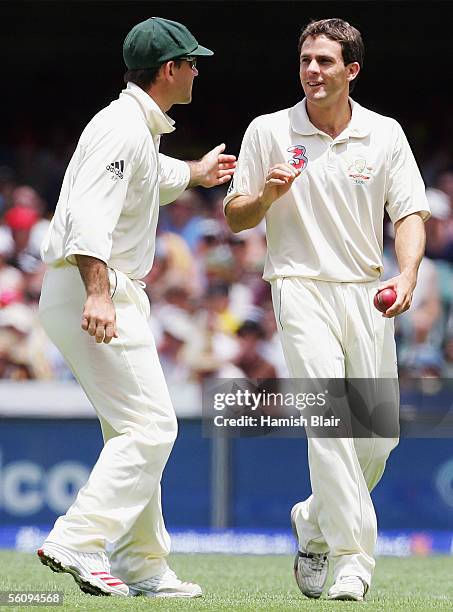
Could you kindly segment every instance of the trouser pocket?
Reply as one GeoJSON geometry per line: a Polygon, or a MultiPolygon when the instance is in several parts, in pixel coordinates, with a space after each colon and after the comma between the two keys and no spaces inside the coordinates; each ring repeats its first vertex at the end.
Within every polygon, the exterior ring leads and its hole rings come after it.
{"type": "Polygon", "coordinates": [[[283,313],[283,289],[285,281],[285,278],[278,278],[277,281],[277,320],[281,330],[285,329],[284,328],[283,313]]]}
{"type": "Polygon", "coordinates": [[[112,301],[117,292],[118,286],[118,275],[115,269],[107,267],[108,273],[108,277],[110,289],[110,296],[112,301]]]}

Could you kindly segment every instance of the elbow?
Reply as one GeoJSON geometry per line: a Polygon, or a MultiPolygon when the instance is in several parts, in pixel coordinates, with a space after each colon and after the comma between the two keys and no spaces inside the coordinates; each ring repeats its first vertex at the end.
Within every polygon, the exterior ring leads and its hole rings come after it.
{"type": "Polygon", "coordinates": [[[238,222],[238,221],[227,217],[227,222],[228,226],[233,233],[238,233],[244,230],[249,229],[254,226],[253,225],[242,223],[244,222],[238,222]]]}
{"type": "Polygon", "coordinates": [[[246,228],[241,227],[238,223],[234,221],[235,220],[228,216],[226,218],[229,229],[234,233],[238,233],[239,232],[246,228]]]}
{"type": "Polygon", "coordinates": [[[225,210],[225,215],[227,223],[229,228],[233,233],[237,233],[241,231],[246,228],[242,226],[242,224],[238,221],[237,217],[234,213],[234,209],[228,204],[225,210]]]}

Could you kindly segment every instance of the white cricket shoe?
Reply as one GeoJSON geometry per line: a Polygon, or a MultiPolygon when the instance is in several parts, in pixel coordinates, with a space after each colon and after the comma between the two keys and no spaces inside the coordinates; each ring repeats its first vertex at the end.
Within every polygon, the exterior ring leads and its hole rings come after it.
{"type": "Polygon", "coordinates": [[[202,590],[200,586],[196,584],[187,582],[182,582],[170,568],[166,568],[162,573],[148,579],[135,583],[129,585],[129,592],[131,596],[137,596],[141,595],[149,597],[168,597],[192,598],[202,596],[202,590]]]}
{"type": "Polygon", "coordinates": [[[359,577],[350,575],[352,576],[341,576],[329,590],[328,593],[328,599],[335,600],[363,601],[369,586],[359,577]]]}
{"type": "Polygon", "coordinates": [[[86,553],[73,550],[53,542],[46,541],[37,553],[42,563],[55,572],[62,572],[71,574],[81,590],[86,593],[99,596],[107,596],[111,595],[122,596],[127,596],[129,592],[127,585],[118,578],[111,576],[108,558],[104,552],[98,553],[86,553]]]}
{"type": "Polygon", "coordinates": [[[300,502],[291,509],[291,523],[293,532],[298,544],[298,551],[294,560],[294,574],[298,587],[305,596],[309,598],[319,598],[323,591],[327,580],[329,563],[328,562],[328,557],[326,553],[310,553],[304,550],[300,550],[299,541],[295,520],[295,514],[300,502]]]}

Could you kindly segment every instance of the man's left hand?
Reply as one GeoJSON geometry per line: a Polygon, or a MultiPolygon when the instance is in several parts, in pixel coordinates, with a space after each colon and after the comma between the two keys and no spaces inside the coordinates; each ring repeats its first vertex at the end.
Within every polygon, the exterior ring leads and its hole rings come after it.
{"type": "Polygon", "coordinates": [[[382,316],[386,318],[391,318],[408,310],[411,305],[413,292],[416,285],[416,278],[403,272],[399,275],[381,283],[378,288],[379,292],[383,289],[390,288],[396,292],[397,298],[395,302],[382,316]]]}
{"type": "Polygon", "coordinates": [[[234,172],[236,165],[236,159],[235,155],[223,154],[226,146],[223,142],[207,153],[198,162],[189,162],[191,176],[189,186],[190,187],[199,185],[208,188],[226,183],[230,180],[234,172]]]}

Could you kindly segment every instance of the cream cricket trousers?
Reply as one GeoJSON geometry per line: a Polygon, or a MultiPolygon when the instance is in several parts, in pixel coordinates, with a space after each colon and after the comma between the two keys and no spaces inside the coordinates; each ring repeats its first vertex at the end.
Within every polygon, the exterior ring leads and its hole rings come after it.
{"type": "Polygon", "coordinates": [[[44,279],[39,307],[41,320],[49,337],[60,350],[95,409],[100,421],[105,444],[87,482],[79,492],[75,501],[64,516],[58,518],[47,539],[79,551],[90,552],[104,551],[107,542],[114,544],[110,557],[113,573],[129,584],[154,576],[166,567],[165,557],[169,554],[170,540],[162,518],[160,488],[161,476],[177,434],[177,422],[147,320],[150,308],[147,296],[137,281],[133,281],[119,271],[109,270],[112,297],[115,307],[119,337],[108,344],[99,344],[81,328],[81,317],[86,297],[86,293],[77,266],[48,269],[44,279]]]}
{"type": "MultiPolygon", "coordinates": [[[[275,314],[286,362],[291,376],[297,378],[397,378],[396,352],[393,320],[384,318],[372,305],[379,282],[355,283],[338,283],[321,281],[300,277],[286,277],[272,281],[272,295],[275,314]]],[[[374,552],[377,535],[376,517],[370,493],[382,476],[388,456],[398,442],[398,438],[324,438],[308,437],[308,454],[312,494],[308,499],[299,505],[295,518],[301,548],[314,553],[328,552],[334,564],[334,579],[347,575],[360,576],[369,586],[375,565],[374,552]]],[[[395,410],[398,410],[399,398],[395,397],[395,410]]]]}

